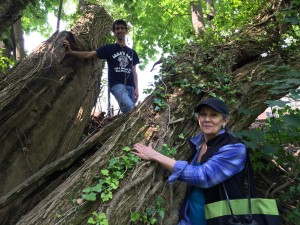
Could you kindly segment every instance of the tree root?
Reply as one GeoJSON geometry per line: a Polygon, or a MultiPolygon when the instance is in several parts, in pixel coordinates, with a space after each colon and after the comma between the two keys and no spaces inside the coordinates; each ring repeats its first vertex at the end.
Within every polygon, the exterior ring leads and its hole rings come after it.
{"type": "Polygon", "coordinates": [[[139,184],[143,181],[145,180],[152,175],[155,169],[155,166],[150,167],[139,179],[134,180],[134,181],[129,183],[121,189],[115,194],[113,199],[111,201],[108,208],[106,210],[106,216],[109,222],[111,216],[112,210],[116,208],[117,204],[119,204],[119,200],[124,194],[135,186],[139,184]]]}

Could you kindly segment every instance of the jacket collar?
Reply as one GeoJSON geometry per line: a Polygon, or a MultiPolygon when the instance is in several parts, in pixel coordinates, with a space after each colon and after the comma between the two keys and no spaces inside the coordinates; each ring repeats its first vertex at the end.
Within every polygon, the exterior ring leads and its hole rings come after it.
{"type": "MultiPolygon", "coordinates": [[[[201,133],[194,137],[189,139],[189,140],[194,147],[193,150],[194,148],[197,152],[199,149],[199,147],[202,143],[203,145],[204,139],[204,135],[201,131],[201,133]]],[[[220,131],[217,136],[221,134],[225,133],[225,129],[224,129],[220,130],[220,131]]]]}

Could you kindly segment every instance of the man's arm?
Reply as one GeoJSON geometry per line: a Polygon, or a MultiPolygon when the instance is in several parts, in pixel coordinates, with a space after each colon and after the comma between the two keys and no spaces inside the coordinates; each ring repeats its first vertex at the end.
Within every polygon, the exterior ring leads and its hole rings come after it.
{"type": "Polygon", "coordinates": [[[132,66],[133,78],[135,86],[134,94],[136,102],[138,100],[139,96],[138,81],[138,77],[136,69],[136,66],[132,66]]]}
{"type": "Polygon", "coordinates": [[[81,58],[92,58],[97,56],[97,52],[95,51],[73,51],[70,46],[70,43],[66,40],[64,40],[63,43],[65,45],[66,49],[66,54],[69,54],[76,57],[81,58]]]}

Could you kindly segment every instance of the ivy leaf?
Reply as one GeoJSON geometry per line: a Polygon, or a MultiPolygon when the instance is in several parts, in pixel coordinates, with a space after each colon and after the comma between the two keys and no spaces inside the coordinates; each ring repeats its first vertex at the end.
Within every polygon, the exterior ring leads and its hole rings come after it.
{"type": "Polygon", "coordinates": [[[151,208],[147,208],[146,211],[148,215],[154,215],[155,214],[155,210],[151,208]]]}
{"type": "Polygon", "coordinates": [[[109,162],[109,168],[113,168],[119,161],[119,159],[117,158],[112,158],[114,159],[110,159],[109,162]]]}
{"type": "Polygon", "coordinates": [[[114,176],[119,179],[121,179],[125,176],[119,171],[117,171],[113,173],[114,176]]]}
{"type": "Polygon", "coordinates": [[[161,196],[159,197],[158,197],[156,201],[156,206],[157,204],[158,208],[162,208],[160,207],[164,204],[164,200],[161,196]]]}
{"type": "Polygon", "coordinates": [[[112,189],[117,189],[119,186],[119,181],[118,180],[114,178],[115,179],[112,179],[110,184],[109,184],[112,189]]]}
{"type": "Polygon", "coordinates": [[[134,222],[138,221],[140,218],[140,214],[136,212],[131,213],[131,214],[130,218],[131,216],[131,221],[134,222]]]}
{"type": "Polygon", "coordinates": [[[272,155],[277,152],[277,149],[273,148],[275,147],[269,144],[265,144],[262,148],[262,150],[261,148],[262,152],[268,155],[272,154],[270,155],[272,155]]]}
{"type": "Polygon", "coordinates": [[[294,25],[299,24],[299,19],[296,17],[292,17],[288,18],[285,18],[285,21],[290,23],[294,25]]]}
{"type": "Polygon", "coordinates": [[[92,224],[96,224],[96,221],[91,217],[90,217],[87,222],[87,223],[92,224]]]}
{"type": "Polygon", "coordinates": [[[105,169],[104,169],[100,171],[102,172],[101,173],[105,176],[109,176],[109,170],[105,169]]]}
{"type": "Polygon", "coordinates": [[[181,132],[178,136],[179,139],[184,139],[184,136],[181,132]]]}
{"type": "Polygon", "coordinates": [[[105,213],[101,212],[103,213],[97,214],[97,218],[100,220],[106,219],[106,217],[105,213]]]}
{"type": "Polygon", "coordinates": [[[300,123],[300,116],[298,115],[286,115],[283,117],[283,121],[286,126],[298,126],[300,123]]]}
{"type": "Polygon", "coordinates": [[[273,107],[276,106],[280,107],[284,107],[290,102],[279,100],[275,100],[277,101],[266,101],[266,105],[267,103],[269,107],[273,107]]]}
{"type": "Polygon", "coordinates": [[[103,184],[99,183],[97,185],[91,188],[91,191],[100,193],[101,191],[102,193],[102,185],[103,184]]]}
{"type": "Polygon", "coordinates": [[[128,152],[132,151],[131,150],[131,148],[127,146],[126,145],[123,149],[123,151],[128,152]]]}
{"type": "Polygon", "coordinates": [[[92,192],[92,193],[87,194],[83,194],[82,197],[84,199],[90,201],[95,201],[96,199],[96,194],[92,192]]]}
{"type": "Polygon", "coordinates": [[[154,218],[150,218],[149,220],[150,224],[156,224],[157,220],[154,218]]]}
{"type": "Polygon", "coordinates": [[[91,187],[88,187],[84,189],[81,191],[84,193],[90,193],[91,191],[91,187]]]}
{"type": "Polygon", "coordinates": [[[111,198],[112,200],[112,192],[110,191],[105,192],[107,193],[102,193],[101,196],[102,201],[105,202],[110,200],[111,198]]]}
{"type": "Polygon", "coordinates": [[[164,209],[158,209],[157,211],[161,219],[163,219],[165,215],[165,213],[164,209]]]}

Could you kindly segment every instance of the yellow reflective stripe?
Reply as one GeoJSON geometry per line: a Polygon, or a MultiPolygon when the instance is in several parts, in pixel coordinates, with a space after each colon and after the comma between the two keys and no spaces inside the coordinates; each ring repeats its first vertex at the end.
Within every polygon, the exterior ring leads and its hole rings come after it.
{"type": "MultiPolygon", "coordinates": [[[[279,215],[278,209],[277,206],[275,199],[251,198],[251,202],[252,214],[278,215],[279,215]]],[[[226,215],[231,215],[227,200],[223,200],[205,205],[205,213],[206,219],[210,219],[226,215]]],[[[233,212],[236,215],[245,215],[249,214],[248,199],[237,199],[235,200],[230,200],[233,212]]]]}

